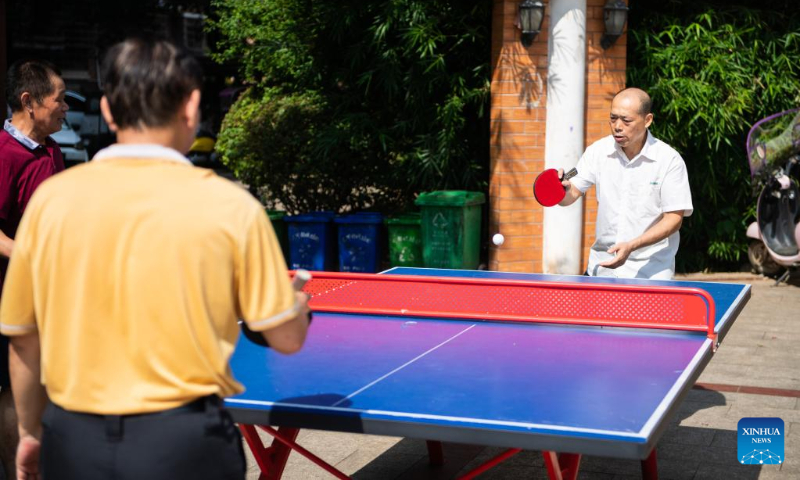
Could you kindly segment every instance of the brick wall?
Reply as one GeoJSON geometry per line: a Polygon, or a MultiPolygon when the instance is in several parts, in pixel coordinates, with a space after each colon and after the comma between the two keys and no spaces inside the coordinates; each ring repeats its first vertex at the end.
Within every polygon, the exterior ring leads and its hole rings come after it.
{"type": "MultiPolygon", "coordinates": [[[[507,240],[501,247],[490,246],[489,269],[503,271],[542,272],[542,209],[533,198],[532,184],[536,174],[544,169],[547,71],[548,62],[547,51],[549,10],[546,6],[542,30],[530,47],[526,48],[519,41],[521,31],[515,26],[519,1],[495,0],[494,6],[492,36],[491,132],[490,141],[489,233],[502,232],[507,240]]],[[[603,33],[603,6],[606,0],[587,0],[587,70],[585,142],[587,146],[609,133],[607,119],[612,95],[625,86],[626,36],[620,37],[610,49],[604,50],[599,46],[603,33]]],[[[593,242],[597,204],[593,188],[584,201],[584,236],[582,244],[582,266],[586,266],[589,248],[593,242]]]]}

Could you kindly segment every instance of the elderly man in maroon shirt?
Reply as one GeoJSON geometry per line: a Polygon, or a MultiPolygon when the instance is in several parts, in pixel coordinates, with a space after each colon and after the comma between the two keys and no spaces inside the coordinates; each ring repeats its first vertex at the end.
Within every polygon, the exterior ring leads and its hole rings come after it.
{"type": "MultiPolygon", "coordinates": [[[[57,68],[47,62],[34,60],[27,60],[14,63],[8,70],[6,98],[13,116],[4,122],[4,129],[0,133],[0,288],[5,277],[9,257],[13,251],[14,237],[21,217],[35,189],[46,179],[64,169],[62,154],[56,142],[48,136],[60,130],[68,109],[64,99],[65,85],[57,68]]],[[[6,478],[15,478],[15,454],[17,443],[17,422],[11,393],[8,366],[8,338],[0,335],[0,459],[5,470],[6,478]]]]}

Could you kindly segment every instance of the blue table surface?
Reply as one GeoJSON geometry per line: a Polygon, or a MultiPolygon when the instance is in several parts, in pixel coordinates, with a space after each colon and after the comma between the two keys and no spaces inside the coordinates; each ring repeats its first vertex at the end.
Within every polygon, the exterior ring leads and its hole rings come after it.
{"type": "MultiPolygon", "coordinates": [[[[545,432],[630,442],[647,442],[676,398],[689,387],[710,355],[711,342],[702,334],[615,328],[428,319],[322,313],[316,313],[305,347],[297,355],[285,356],[241,340],[231,361],[234,374],[246,387],[246,392],[226,401],[231,408],[268,412],[278,410],[417,424],[455,426],[516,432],[545,432]]],[[[632,282],[699,287],[711,293],[717,305],[717,328],[732,320],[750,292],[747,285],[694,282],[632,282]]],[[[595,278],[474,271],[396,268],[386,274],[437,275],[597,283],[595,278]]]]}

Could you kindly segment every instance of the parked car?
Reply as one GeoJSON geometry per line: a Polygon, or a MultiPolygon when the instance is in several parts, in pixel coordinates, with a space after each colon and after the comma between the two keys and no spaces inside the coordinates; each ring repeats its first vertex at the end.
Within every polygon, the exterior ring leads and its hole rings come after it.
{"type": "Polygon", "coordinates": [[[68,90],[65,95],[65,99],[70,108],[67,112],[67,120],[72,129],[83,138],[85,147],[90,158],[100,149],[109,145],[115,141],[115,135],[109,131],[108,126],[100,112],[100,96],[96,93],[85,96],[74,91],[68,90]]]}
{"type": "Polygon", "coordinates": [[[71,126],[66,118],[62,123],[62,129],[51,136],[58,144],[62,152],[66,168],[72,166],[89,161],[88,153],[86,150],[86,142],[71,126]]]}
{"type": "Polygon", "coordinates": [[[76,92],[69,90],[65,92],[65,100],[69,107],[66,116],[67,120],[74,131],[80,134],[83,126],[86,109],[87,99],[76,92]]]}

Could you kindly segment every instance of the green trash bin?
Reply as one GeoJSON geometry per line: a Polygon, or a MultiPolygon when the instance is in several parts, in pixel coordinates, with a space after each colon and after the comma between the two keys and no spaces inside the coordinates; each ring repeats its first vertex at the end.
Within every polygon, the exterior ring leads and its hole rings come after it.
{"type": "Polygon", "coordinates": [[[266,210],[267,213],[277,237],[283,254],[287,264],[289,260],[289,246],[287,226],[284,220],[286,213],[287,212],[275,210],[266,210]]]}
{"type": "Polygon", "coordinates": [[[405,266],[406,267],[423,267],[422,248],[421,219],[421,213],[409,213],[390,217],[385,220],[387,226],[389,253],[389,262],[391,267],[405,266]]]}
{"type": "Polygon", "coordinates": [[[430,268],[471,269],[477,269],[480,261],[480,242],[482,207],[485,202],[485,196],[482,192],[459,191],[435,191],[420,194],[414,203],[421,207],[421,227],[423,242],[423,252],[424,266],[430,268]]]}

